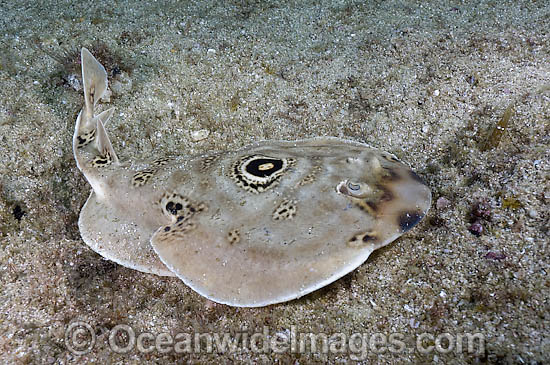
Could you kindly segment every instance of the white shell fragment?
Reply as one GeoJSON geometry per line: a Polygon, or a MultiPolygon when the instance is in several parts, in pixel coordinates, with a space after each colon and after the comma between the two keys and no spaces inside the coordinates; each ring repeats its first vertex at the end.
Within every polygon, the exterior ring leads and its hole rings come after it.
{"type": "Polygon", "coordinates": [[[197,142],[205,139],[208,138],[208,137],[210,133],[207,129],[200,129],[202,130],[192,131],[190,134],[191,138],[193,142],[197,142]]]}
{"type": "Polygon", "coordinates": [[[93,189],[80,215],[79,225],[83,240],[99,254],[122,265],[157,275],[175,275],[200,294],[216,302],[235,306],[254,307],[287,301],[305,295],[334,281],[361,265],[374,250],[388,244],[417,224],[425,215],[431,204],[430,190],[416,174],[390,154],[372,148],[364,144],[335,138],[316,138],[297,141],[265,141],[234,151],[191,157],[162,158],[146,162],[123,162],[118,160],[104,128],[112,113],[111,109],[95,116],[93,107],[107,86],[107,77],[104,69],[84,47],[82,53],[85,106],[77,118],[73,146],[76,162],[93,189]]]}

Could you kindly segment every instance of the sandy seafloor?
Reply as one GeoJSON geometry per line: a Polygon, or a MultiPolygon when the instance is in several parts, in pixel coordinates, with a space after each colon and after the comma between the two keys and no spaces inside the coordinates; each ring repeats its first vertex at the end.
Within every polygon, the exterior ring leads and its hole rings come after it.
{"type": "MultiPolygon", "coordinates": [[[[550,93],[550,1],[208,1],[156,2],[108,1],[82,2],[72,1],[1,1],[0,6],[0,359],[2,363],[68,363],[277,362],[281,363],[342,362],[355,359],[383,363],[501,363],[538,364],[550,361],[549,199],[550,93]],[[360,141],[391,152],[413,167],[432,189],[434,203],[427,217],[409,233],[374,254],[359,268],[333,284],[295,301],[263,308],[241,309],[216,304],[201,297],[176,279],[145,274],[108,262],[88,248],[80,238],[76,219],[91,189],[75,166],[71,146],[74,121],[84,99],[76,81],[71,79],[77,59],[64,66],[59,61],[84,45],[102,56],[109,72],[113,95],[102,107],[117,108],[108,130],[119,157],[128,159],[175,154],[196,154],[241,147],[255,140],[334,136],[360,141]],[[268,339],[288,340],[292,334],[311,332],[329,337],[328,351],[295,348],[277,352],[240,344],[233,352],[208,349],[206,336],[189,352],[132,349],[119,355],[109,345],[110,330],[121,324],[130,326],[135,333],[229,334],[235,338],[266,331],[268,339]],[[87,323],[94,330],[95,344],[89,353],[78,355],[69,350],[65,331],[78,321],[87,323]],[[509,106],[515,110],[501,139],[488,137],[509,106]],[[466,333],[483,337],[483,345],[457,351],[456,341],[466,333]],[[478,237],[468,230],[475,218],[484,230],[478,237]],[[384,338],[400,340],[403,346],[379,344],[384,338]],[[208,137],[197,142],[195,131],[208,130],[208,137]]],[[[88,338],[82,334],[74,337],[83,344],[88,338]]]]}

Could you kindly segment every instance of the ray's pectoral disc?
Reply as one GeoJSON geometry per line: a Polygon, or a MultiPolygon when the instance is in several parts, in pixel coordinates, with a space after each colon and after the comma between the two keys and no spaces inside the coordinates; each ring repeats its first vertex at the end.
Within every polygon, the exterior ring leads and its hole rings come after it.
{"type": "Polygon", "coordinates": [[[389,243],[417,224],[429,208],[431,197],[429,189],[402,163],[386,158],[379,152],[363,144],[332,138],[322,138],[291,142],[277,141],[263,142],[223,156],[217,161],[222,167],[211,172],[230,171],[215,176],[213,188],[218,189],[214,199],[207,191],[187,190],[192,200],[201,198],[209,213],[195,215],[187,224],[183,234],[175,222],[168,230],[159,229],[150,241],[162,261],[188,285],[201,294],[217,302],[238,306],[261,306],[294,299],[326,285],[351,271],[364,262],[372,251],[389,243]]]}

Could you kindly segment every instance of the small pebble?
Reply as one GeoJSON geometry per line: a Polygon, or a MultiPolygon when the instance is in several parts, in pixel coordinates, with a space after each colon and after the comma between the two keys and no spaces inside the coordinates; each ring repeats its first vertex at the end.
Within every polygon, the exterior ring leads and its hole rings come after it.
{"type": "Polygon", "coordinates": [[[440,91],[439,90],[435,90],[433,93],[434,98],[435,97],[438,97],[440,95],[440,91]]]}
{"type": "Polygon", "coordinates": [[[476,221],[476,222],[471,225],[469,229],[469,231],[473,234],[478,237],[483,233],[483,227],[481,223],[476,221]]]}
{"type": "Polygon", "coordinates": [[[73,74],[69,74],[67,77],[67,81],[70,86],[75,90],[78,91],[82,89],[82,86],[80,81],[77,75],[73,74]]]}
{"type": "Polygon", "coordinates": [[[491,207],[489,203],[487,202],[481,201],[483,202],[478,202],[473,208],[471,213],[474,216],[482,219],[489,220],[491,219],[491,207]]]}
{"type": "Polygon", "coordinates": [[[110,90],[116,95],[120,95],[126,93],[128,93],[132,88],[132,81],[128,74],[124,72],[120,72],[116,78],[117,79],[114,79],[110,85],[110,90]]]}
{"type": "Polygon", "coordinates": [[[110,87],[113,92],[113,93],[117,94],[121,94],[122,88],[122,84],[120,81],[116,80],[111,83],[110,87]]]}
{"type": "Polygon", "coordinates": [[[409,323],[411,327],[411,328],[415,328],[415,329],[419,327],[420,323],[421,322],[417,321],[413,318],[411,318],[409,323]]]}
{"type": "Polygon", "coordinates": [[[507,256],[500,252],[496,252],[490,251],[485,256],[485,258],[493,260],[501,260],[507,258],[505,257],[507,256]]]}
{"type": "Polygon", "coordinates": [[[200,129],[202,130],[192,131],[191,133],[191,137],[192,141],[197,142],[206,139],[209,135],[209,131],[206,129],[200,129]]]}
{"type": "Polygon", "coordinates": [[[450,201],[444,197],[441,197],[437,199],[436,204],[437,209],[440,210],[447,208],[450,204],[450,201]]]}
{"type": "Polygon", "coordinates": [[[529,217],[532,218],[536,218],[538,217],[538,213],[533,209],[529,209],[528,212],[529,217]]]}

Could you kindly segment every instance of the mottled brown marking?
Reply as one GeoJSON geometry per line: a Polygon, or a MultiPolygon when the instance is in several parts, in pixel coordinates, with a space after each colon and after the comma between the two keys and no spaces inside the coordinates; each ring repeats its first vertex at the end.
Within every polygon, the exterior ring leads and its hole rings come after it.
{"type": "Polygon", "coordinates": [[[387,182],[397,182],[402,179],[401,178],[400,174],[398,173],[396,168],[388,167],[384,167],[384,169],[383,180],[387,182]]]}
{"type": "Polygon", "coordinates": [[[172,159],[168,158],[157,158],[159,159],[155,159],[152,163],[152,165],[158,167],[167,165],[170,161],[172,159]]]}
{"type": "Polygon", "coordinates": [[[319,165],[315,165],[310,171],[299,183],[299,186],[304,186],[312,183],[316,181],[317,180],[317,176],[322,172],[322,167],[319,165]]]}
{"type": "Polygon", "coordinates": [[[197,203],[192,201],[188,198],[176,193],[169,194],[165,193],[160,200],[159,203],[164,214],[168,216],[176,219],[176,223],[188,221],[195,215],[199,213],[205,212],[207,208],[206,204],[201,202],[197,203]]]}
{"type": "Polygon", "coordinates": [[[359,248],[364,246],[366,244],[373,244],[379,241],[378,233],[372,230],[364,232],[360,233],[359,233],[350,238],[347,243],[349,247],[355,247],[359,248]]]}
{"type": "Polygon", "coordinates": [[[279,205],[274,211],[273,214],[273,219],[276,220],[288,220],[292,219],[295,215],[297,210],[297,202],[298,201],[285,199],[279,205]]]}
{"type": "Polygon", "coordinates": [[[183,222],[176,223],[170,226],[165,226],[157,235],[159,240],[164,241],[179,239],[183,238],[187,233],[191,231],[197,227],[196,223],[191,221],[181,221],[183,222]]]}
{"type": "Polygon", "coordinates": [[[199,168],[201,172],[205,172],[211,169],[212,165],[218,160],[220,156],[218,155],[212,155],[202,158],[200,161],[200,168],[199,168]]]}
{"type": "Polygon", "coordinates": [[[139,187],[145,185],[152,177],[155,174],[156,170],[154,169],[145,169],[147,170],[142,170],[135,173],[132,178],[132,185],[135,187],[139,187]]]}
{"type": "Polygon", "coordinates": [[[366,205],[370,208],[370,210],[376,214],[378,211],[379,207],[375,202],[371,201],[365,201],[366,205]]]}
{"type": "Polygon", "coordinates": [[[376,241],[377,237],[374,233],[370,232],[369,233],[365,233],[362,238],[362,240],[364,243],[373,242],[371,241],[376,241]]]}
{"type": "Polygon", "coordinates": [[[96,130],[94,129],[93,129],[85,133],[80,134],[77,138],[77,148],[81,148],[87,145],[95,139],[96,130]]]}
{"type": "Polygon", "coordinates": [[[378,190],[382,191],[382,195],[380,197],[379,201],[382,202],[388,202],[393,200],[394,199],[394,195],[391,190],[386,187],[385,185],[381,184],[377,184],[377,186],[376,186],[378,190]]]}
{"type": "Polygon", "coordinates": [[[240,233],[238,229],[233,229],[228,232],[227,238],[230,244],[235,244],[240,242],[240,233]]]}
{"type": "Polygon", "coordinates": [[[100,155],[96,156],[91,160],[90,165],[93,167],[104,167],[110,165],[112,162],[112,157],[111,155],[108,151],[104,156],[100,155]]]}
{"type": "Polygon", "coordinates": [[[360,200],[356,199],[355,204],[356,206],[364,212],[373,216],[377,215],[378,206],[374,202],[366,200],[360,200]]]}

